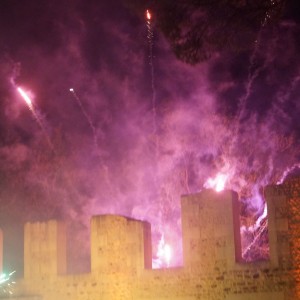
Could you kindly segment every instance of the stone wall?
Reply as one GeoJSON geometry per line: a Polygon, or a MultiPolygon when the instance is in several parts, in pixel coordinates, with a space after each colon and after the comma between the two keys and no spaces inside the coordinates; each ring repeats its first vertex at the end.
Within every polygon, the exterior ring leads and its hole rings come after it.
{"type": "Polygon", "coordinates": [[[91,221],[91,272],[87,274],[73,275],[65,274],[65,230],[63,224],[53,221],[25,225],[25,272],[24,279],[18,281],[16,295],[24,299],[63,300],[130,300],[190,300],[194,299],[209,300],[221,300],[225,299],[236,300],[300,300],[300,199],[299,178],[279,186],[265,188],[265,195],[268,205],[269,238],[270,244],[270,260],[248,264],[242,262],[239,232],[238,196],[232,191],[217,193],[211,190],[206,190],[198,194],[182,197],[182,219],[184,267],[156,270],[151,270],[151,247],[150,224],[119,216],[108,215],[93,217],[91,221]]]}
{"type": "Polygon", "coordinates": [[[269,227],[269,238],[271,253],[271,258],[275,265],[278,265],[279,268],[293,277],[294,285],[290,291],[292,299],[300,299],[300,179],[290,179],[283,184],[273,187],[267,187],[265,191],[265,195],[268,201],[269,227]]]}
{"type": "Polygon", "coordinates": [[[239,224],[238,201],[238,197],[236,193],[229,191],[218,193],[212,190],[206,190],[201,193],[189,196],[183,196],[181,201],[182,211],[183,252],[185,267],[202,271],[206,273],[217,268],[229,269],[235,265],[236,257],[241,253],[240,244],[239,224]]]}
{"type": "Polygon", "coordinates": [[[24,230],[24,279],[30,279],[38,277],[53,277],[66,273],[66,231],[65,224],[53,220],[45,223],[36,222],[38,223],[26,223],[24,230]]]}
{"type": "Polygon", "coordinates": [[[3,271],[3,234],[1,228],[0,231],[0,275],[3,271]]]}

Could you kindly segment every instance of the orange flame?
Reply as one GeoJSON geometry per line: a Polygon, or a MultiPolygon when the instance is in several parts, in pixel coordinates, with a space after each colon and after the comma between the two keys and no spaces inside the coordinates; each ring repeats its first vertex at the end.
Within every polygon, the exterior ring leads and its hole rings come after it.
{"type": "Polygon", "coordinates": [[[147,8],[146,13],[147,20],[149,20],[150,22],[151,18],[151,14],[149,10],[147,8]]]}

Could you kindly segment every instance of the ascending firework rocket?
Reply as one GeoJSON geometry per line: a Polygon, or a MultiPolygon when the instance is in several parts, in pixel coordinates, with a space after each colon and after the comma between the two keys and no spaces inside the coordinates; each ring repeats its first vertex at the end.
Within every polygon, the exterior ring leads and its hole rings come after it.
{"type": "Polygon", "coordinates": [[[147,8],[146,12],[146,16],[147,20],[149,20],[150,22],[151,18],[151,14],[149,10],[147,8]]]}
{"type": "Polygon", "coordinates": [[[39,125],[43,132],[46,137],[48,143],[52,150],[54,151],[54,147],[47,132],[43,123],[36,111],[33,105],[33,103],[31,99],[27,93],[20,87],[17,87],[17,90],[22,97],[26,103],[29,109],[32,113],[35,119],[39,125]]]}
{"type": "Polygon", "coordinates": [[[28,95],[27,96],[26,92],[20,87],[17,88],[18,91],[25,101],[29,108],[31,110],[35,117],[36,117],[36,114],[33,107],[32,101],[28,95]]]}

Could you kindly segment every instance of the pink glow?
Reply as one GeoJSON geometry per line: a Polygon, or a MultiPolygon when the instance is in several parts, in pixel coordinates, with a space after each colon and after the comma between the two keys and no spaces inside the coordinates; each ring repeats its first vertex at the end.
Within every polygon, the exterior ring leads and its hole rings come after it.
{"type": "Polygon", "coordinates": [[[158,258],[154,259],[153,260],[152,265],[153,263],[153,268],[158,268],[169,267],[171,262],[172,256],[172,251],[173,253],[171,246],[165,242],[164,235],[162,235],[158,245],[157,253],[156,256],[158,258]]]}
{"type": "Polygon", "coordinates": [[[205,188],[211,188],[215,190],[216,192],[220,192],[224,190],[225,188],[226,183],[228,178],[228,175],[220,173],[218,173],[215,178],[209,178],[204,185],[205,188]]]}

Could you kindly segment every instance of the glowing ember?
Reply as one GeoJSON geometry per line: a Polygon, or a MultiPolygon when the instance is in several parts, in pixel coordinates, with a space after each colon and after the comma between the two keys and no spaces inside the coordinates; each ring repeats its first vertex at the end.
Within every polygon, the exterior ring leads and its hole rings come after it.
{"type": "Polygon", "coordinates": [[[151,14],[149,10],[146,10],[146,14],[147,20],[151,20],[151,14]]]}
{"type": "Polygon", "coordinates": [[[228,175],[220,173],[214,178],[209,178],[205,184],[204,185],[205,188],[211,188],[218,192],[223,191],[225,187],[228,177],[228,175]]]}

